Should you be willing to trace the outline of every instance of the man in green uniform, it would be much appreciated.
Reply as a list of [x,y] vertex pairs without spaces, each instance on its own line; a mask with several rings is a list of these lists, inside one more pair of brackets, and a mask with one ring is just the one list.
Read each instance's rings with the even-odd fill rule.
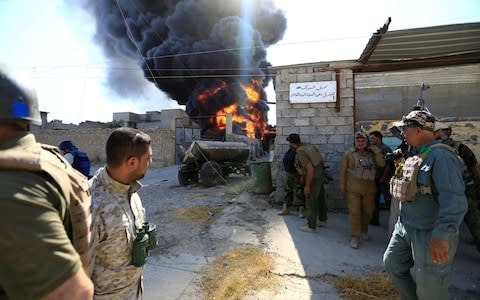
[[327,222],[327,209],[324,194],[324,187],[325,179],[323,158],[314,145],[301,144],[299,134],[290,134],[288,140],[290,143],[290,147],[296,149],[295,167],[300,175],[300,181],[303,185],[307,212],[307,226],[300,228],[306,232],[315,232],[317,225],[317,216],[319,219],[318,226],[326,226]]
[[444,123],[435,124],[435,134],[437,139],[442,140],[442,142],[456,149],[458,154],[464,162],[465,166],[463,177],[465,185],[465,192],[468,203],[468,210],[464,218],[465,223],[473,237],[477,250],[480,251],[480,172],[477,159],[471,149],[464,144],[451,138],[452,130],[450,126]]
[[[300,175],[295,167],[296,151],[297,150],[290,145],[290,149],[284,154],[283,163],[287,178],[286,177],[285,192],[285,198],[282,210],[277,215],[288,215],[292,206],[297,204],[299,207],[299,217],[304,218],[306,217],[305,212],[305,197],[303,191],[303,187],[300,183]],[[300,144],[300,137],[296,134],[294,134],[288,137],[287,136],[287,141],[293,140],[292,141]]]
[[[58,183],[44,170],[22,170],[14,166],[28,156],[37,155],[42,158],[42,162],[56,164],[58,172],[62,172],[62,158],[59,153],[60,161],[54,154],[43,148],[35,141],[35,137],[27,132],[29,124],[41,125],[40,116],[36,99],[30,97],[15,83],[0,73],[0,235],[0,299],[91,299],[93,295],[93,284],[82,267],[82,262],[72,243],[72,224],[69,214],[69,200],[59,187]],[[12,153],[18,154],[11,160]]]

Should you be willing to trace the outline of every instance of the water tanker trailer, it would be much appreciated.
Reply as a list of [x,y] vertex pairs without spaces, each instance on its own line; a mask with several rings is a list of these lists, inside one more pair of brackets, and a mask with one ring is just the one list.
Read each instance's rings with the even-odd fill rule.
[[250,145],[244,142],[229,141],[225,142],[219,141],[197,140],[192,142],[188,149],[180,148],[182,164],[178,172],[178,180],[181,185],[187,185],[199,182],[207,186],[214,186],[218,184],[225,183],[225,178],[230,174],[238,174],[249,175],[249,168],[247,162],[250,155]]

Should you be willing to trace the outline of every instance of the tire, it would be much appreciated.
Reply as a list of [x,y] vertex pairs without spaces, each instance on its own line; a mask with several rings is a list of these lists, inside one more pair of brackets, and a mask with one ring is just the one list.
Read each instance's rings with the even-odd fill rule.
[[218,185],[219,184],[223,183],[225,179],[223,177],[222,171],[220,166],[217,162],[211,161],[207,161],[201,166],[200,171],[200,179],[202,184],[209,187]]
[[193,184],[198,182],[198,172],[196,169],[192,169],[187,167],[182,167],[178,172],[178,180],[180,184],[184,186]]

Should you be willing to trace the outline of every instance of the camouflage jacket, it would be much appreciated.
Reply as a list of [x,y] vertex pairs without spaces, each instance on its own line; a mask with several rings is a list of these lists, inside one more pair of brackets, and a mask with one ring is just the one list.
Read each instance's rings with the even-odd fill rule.
[[139,268],[132,265],[132,247],[136,229],[142,228],[145,217],[145,212],[137,191],[142,187],[139,182],[130,185],[126,185],[116,181],[109,176],[105,168],[101,168],[89,182],[92,196],[92,210],[95,226],[94,230],[97,235],[97,241],[95,247],[95,264],[92,278],[95,288],[95,299],[139,299],[141,295],[140,287],[142,282],[143,267]]

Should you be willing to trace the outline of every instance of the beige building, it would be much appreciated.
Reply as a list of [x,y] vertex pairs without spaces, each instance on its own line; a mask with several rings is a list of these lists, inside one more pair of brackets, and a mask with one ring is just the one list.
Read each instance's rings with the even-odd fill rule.
[[[353,133],[361,128],[366,131],[379,130],[388,136],[392,121],[397,120],[408,113],[419,98],[419,86],[423,82],[430,87],[423,94],[427,108],[438,117],[453,126],[454,138],[461,140],[471,147],[480,159],[477,141],[479,132],[480,110],[478,103],[480,96],[480,23],[472,23],[393,31],[388,31],[390,19],[370,39],[359,59],[355,60],[316,63],[273,67],[275,81],[277,124],[274,166],[278,169],[276,200],[282,203],[284,182],[281,159],[288,148],[287,136],[291,133],[299,133],[303,142],[315,144],[325,157],[326,163],[333,178],[337,179],[341,160],[344,152],[353,147]],[[327,203],[329,208],[346,208],[346,201],[340,195],[338,187],[338,179],[326,185]]]

